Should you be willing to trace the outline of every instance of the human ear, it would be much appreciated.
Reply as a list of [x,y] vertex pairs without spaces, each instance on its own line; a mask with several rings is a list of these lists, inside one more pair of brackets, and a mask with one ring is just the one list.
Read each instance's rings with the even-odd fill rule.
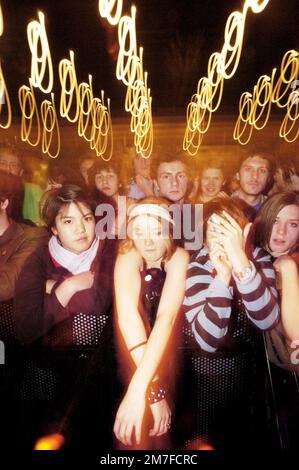
[[2,202],[1,203],[1,210],[6,210],[9,204],[9,200],[7,199],[6,199]]

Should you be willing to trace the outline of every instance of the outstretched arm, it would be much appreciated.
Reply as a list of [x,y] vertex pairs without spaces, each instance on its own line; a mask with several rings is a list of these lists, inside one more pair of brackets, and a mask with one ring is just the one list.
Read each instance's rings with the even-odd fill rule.
[[[183,299],[185,284],[185,276],[188,260],[188,255],[183,249],[178,249],[167,265],[167,274],[159,305],[155,324],[146,344],[132,351],[132,357],[137,367],[129,385],[128,390],[117,414],[114,430],[118,438],[126,444],[131,444],[131,434],[135,427],[136,442],[140,442],[142,421],[144,413],[147,388],[155,376],[172,331],[172,328]],[[116,304],[120,329],[125,342],[129,350],[147,339],[144,324],[138,310],[138,303],[141,283],[139,271],[140,267],[140,256],[133,250],[126,255],[120,255],[116,261],[115,277]]]

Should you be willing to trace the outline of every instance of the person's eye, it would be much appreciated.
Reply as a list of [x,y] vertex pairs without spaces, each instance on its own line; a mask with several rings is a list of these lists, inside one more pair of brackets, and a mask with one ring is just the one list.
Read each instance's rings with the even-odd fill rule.
[[71,224],[72,223],[71,219],[68,219],[64,221],[64,224]]
[[278,220],[276,219],[275,218],[274,225],[278,223]]
[[84,218],[86,222],[87,220],[88,222],[93,220],[93,217],[91,216],[87,216]]
[[294,222],[293,222],[289,225],[293,228],[298,228],[298,223]]
[[142,239],[142,233],[140,232],[135,232],[134,235],[135,238],[138,239]]

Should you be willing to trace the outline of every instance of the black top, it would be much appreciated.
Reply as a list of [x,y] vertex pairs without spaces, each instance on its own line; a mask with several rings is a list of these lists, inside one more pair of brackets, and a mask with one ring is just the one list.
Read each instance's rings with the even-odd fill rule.
[[141,308],[143,315],[144,321],[146,326],[149,331],[152,329],[155,322],[162,291],[166,276],[166,273],[164,269],[164,262],[162,262],[161,268],[147,268],[144,260],[143,264],[143,268],[141,272],[141,287],[140,298]]

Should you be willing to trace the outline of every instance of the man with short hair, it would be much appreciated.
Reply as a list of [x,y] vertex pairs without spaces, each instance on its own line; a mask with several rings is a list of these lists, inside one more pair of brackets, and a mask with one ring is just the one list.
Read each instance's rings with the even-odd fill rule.
[[272,157],[270,154],[257,152],[242,158],[240,164],[239,169],[236,176],[240,186],[238,190],[231,195],[239,198],[247,203],[247,205],[251,207],[252,211],[256,214],[267,197],[266,194],[266,189],[270,182],[273,175],[272,162]]
[[182,205],[184,202],[188,202],[187,196],[189,188],[189,174],[186,162],[184,161],[182,157],[174,155],[170,155],[161,159],[156,165],[156,173],[154,182],[156,189],[159,193],[159,196],[163,197],[174,203]]
[[200,232],[201,212],[193,205],[189,201],[188,197],[190,186],[189,172],[186,161],[179,155],[172,155],[170,154],[156,162],[155,169],[156,169],[154,182],[155,188],[160,197],[167,199],[171,204],[171,210],[173,214],[175,224],[174,229],[174,237],[179,245],[190,251],[201,248],[202,238]]

